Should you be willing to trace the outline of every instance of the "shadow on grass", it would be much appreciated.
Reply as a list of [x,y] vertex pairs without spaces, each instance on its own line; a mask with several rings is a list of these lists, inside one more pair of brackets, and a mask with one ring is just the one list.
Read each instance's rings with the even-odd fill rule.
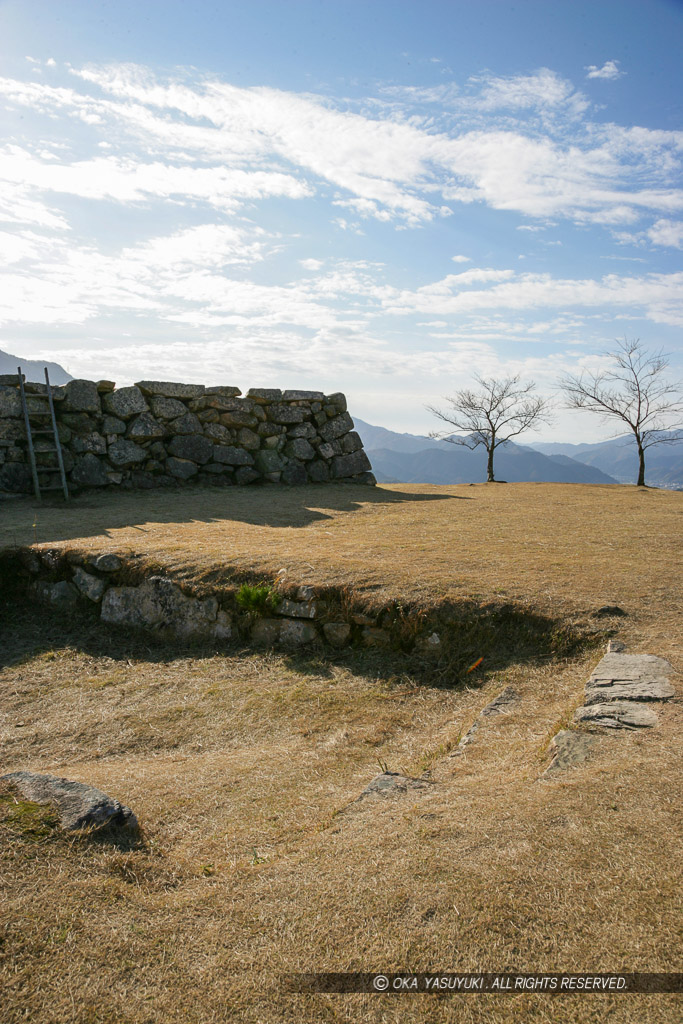
[[[333,665],[342,665],[357,674],[392,683],[407,676],[414,685],[444,688],[480,685],[488,675],[518,663],[533,664],[574,657],[602,642],[610,631],[596,629],[594,624],[576,624],[512,604],[479,604],[471,600],[443,602],[419,617],[420,629],[417,639],[411,619],[392,620],[392,610],[387,608],[381,621],[385,641],[373,647],[364,646],[359,630],[354,645],[336,650],[318,643],[292,652],[284,648],[260,649],[241,641],[226,643],[185,641],[166,635],[139,632],[103,625],[90,609],[75,608],[71,613],[39,607],[18,597],[0,607],[0,668],[18,665],[54,651],[73,651],[122,662],[168,663],[181,659],[202,659],[214,657],[246,657],[268,653],[282,658],[288,667],[303,675],[329,676]],[[425,638],[436,632],[439,644],[430,645]]]
[[35,543],[59,542],[71,539],[110,534],[112,530],[128,528],[145,533],[144,525],[152,523],[206,523],[232,521],[276,528],[302,528],[334,517],[328,513],[354,512],[367,505],[388,505],[415,502],[473,500],[466,496],[441,493],[414,493],[396,488],[377,488],[365,485],[336,483],[287,488],[278,485],[249,487],[193,488],[116,493],[89,493],[75,496],[69,504],[38,505],[30,498],[5,503],[0,531],[0,549]]

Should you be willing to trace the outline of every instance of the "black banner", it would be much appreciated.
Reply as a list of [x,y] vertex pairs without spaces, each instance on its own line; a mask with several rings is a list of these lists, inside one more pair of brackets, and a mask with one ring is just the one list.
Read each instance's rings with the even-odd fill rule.
[[359,973],[309,973],[287,976],[286,983],[289,991],[303,993],[363,993],[386,994],[432,993],[471,994],[518,994],[526,992],[546,993],[556,995],[581,993],[600,994],[683,993],[683,973],[474,973]]

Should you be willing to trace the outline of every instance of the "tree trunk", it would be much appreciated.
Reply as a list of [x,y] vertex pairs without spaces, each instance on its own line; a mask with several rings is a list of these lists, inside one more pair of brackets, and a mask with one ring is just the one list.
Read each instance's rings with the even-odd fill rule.
[[640,438],[636,437],[637,442],[639,461],[639,468],[637,486],[645,486],[645,452],[641,444]]
[[494,449],[493,444],[488,450],[487,475],[487,482],[495,482],[494,475],[493,463],[494,457]]

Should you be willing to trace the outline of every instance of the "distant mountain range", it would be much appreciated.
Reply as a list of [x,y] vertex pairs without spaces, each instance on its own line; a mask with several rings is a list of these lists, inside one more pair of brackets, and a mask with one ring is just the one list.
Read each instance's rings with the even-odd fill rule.
[[[486,453],[482,448],[472,451],[462,446],[419,436],[398,433],[366,423],[356,417],[354,421],[378,481],[444,484],[482,482],[486,480]],[[600,469],[563,455],[559,458],[551,457],[531,448],[508,442],[497,448],[495,459],[496,478],[512,482],[533,481],[617,484],[617,480]]]
[[[629,434],[608,441],[591,444],[535,443],[529,446],[555,460],[568,457],[607,472],[620,483],[635,483],[638,471],[638,457],[634,436]],[[662,444],[651,447],[646,453],[646,483],[652,486],[671,489],[683,489],[683,441],[670,444]]]
[[19,365],[25,375],[27,381],[45,383],[44,368],[47,367],[51,384],[59,385],[64,384],[73,378],[56,362],[37,361],[27,360],[0,350],[0,374],[16,374]]
[[[498,478],[510,481],[546,481],[612,484],[619,483],[636,483],[638,463],[635,441],[630,434],[612,440],[590,444],[550,443],[534,443],[524,446],[509,442],[498,449],[495,458],[495,471]],[[486,480],[486,455],[482,447],[473,452],[463,447],[421,436],[394,432],[381,427],[377,427],[355,418],[356,428],[363,441],[377,479],[382,482],[404,482],[446,484],[480,482]],[[671,489],[683,489],[683,442],[670,445],[658,445],[648,450],[646,457],[646,480],[649,485]]]

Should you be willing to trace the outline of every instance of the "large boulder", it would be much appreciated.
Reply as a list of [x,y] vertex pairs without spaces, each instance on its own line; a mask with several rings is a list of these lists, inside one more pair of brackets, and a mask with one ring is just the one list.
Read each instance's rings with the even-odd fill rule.
[[71,474],[71,479],[75,484],[86,487],[95,487],[106,486],[109,482],[107,472],[107,468],[99,458],[94,454],[88,451],[82,458],[78,460]]
[[168,630],[179,636],[215,636],[218,619],[218,603],[214,597],[199,599],[186,595],[172,581],[157,577],[152,577],[137,587],[110,587],[103,597],[101,616],[103,621],[117,625],[156,630]]
[[236,466],[250,466],[254,464],[254,459],[252,455],[245,450],[234,446],[224,445],[213,445],[213,460],[218,463]]
[[196,435],[174,436],[168,445],[169,454],[178,458],[190,460],[202,465],[210,461],[214,454],[214,446],[212,442],[201,434]]
[[316,452],[309,442],[304,438],[294,438],[287,442],[283,449],[284,455],[300,460],[310,460],[315,458]]
[[146,440],[152,440],[163,437],[165,433],[164,427],[154,418],[150,412],[144,411],[131,421],[128,427],[126,437],[134,441],[138,442]]
[[178,458],[171,456],[166,461],[166,472],[171,476],[177,479],[184,480],[188,479],[196,475],[199,471],[196,463],[190,460]]
[[114,416],[124,420],[128,420],[141,413],[148,411],[148,406],[144,396],[137,386],[132,386],[119,389],[103,396],[102,403],[104,410]]
[[363,449],[350,454],[337,456],[333,458],[331,466],[331,475],[333,479],[342,479],[357,475],[371,469],[371,464]]
[[109,445],[108,452],[109,459],[112,464],[120,468],[137,464],[143,461],[147,458],[147,451],[132,441],[126,440],[118,440]]
[[273,403],[267,407],[267,414],[269,419],[273,422],[279,424],[297,424],[302,422],[305,418],[305,412],[302,407],[283,403]]
[[25,463],[9,462],[0,466],[0,490],[15,493],[30,493],[33,489],[31,470]]
[[20,417],[22,413],[20,393],[18,389],[13,387],[0,387],[0,418],[9,417]]
[[326,441],[331,441],[341,437],[353,429],[354,425],[351,416],[346,412],[329,420],[319,428],[319,435]]
[[197,415],[186,410],[182,415],[170,422],[168,429],[173,435],[183,435],[202,434],[204,429],[202,422],[198,419]]
[[134,830],[138,828],[137,819],[131,810],[95,787],[48,774],[25,771],[17,771],[0,776],[2,780],[10,783],[25,800],[44,805],[55,805],[59,813],[61,826],[68,831],[88,829],[98,829],[109,826],[122,827]]
[[64,397],[62,408],[65,412],[82,412],[99,414],[101,410],[100,396],[95,382],[86,380],[77,379],[69,381],[63,389]]
[[153,395],[149,397],[149,405],[154,416],[161,419],[172,420],[184,415],[187,411],[187,408],[182,401],[177,399],[163,396]]

